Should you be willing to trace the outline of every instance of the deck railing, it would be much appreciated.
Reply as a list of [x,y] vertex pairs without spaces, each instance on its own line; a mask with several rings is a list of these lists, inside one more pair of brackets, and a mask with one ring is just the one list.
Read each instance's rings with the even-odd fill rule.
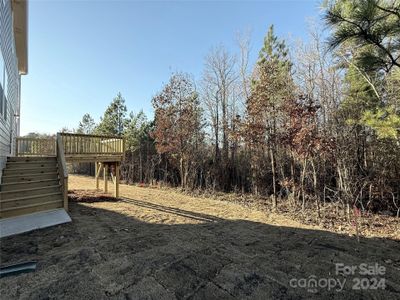
[[65,155],[123,155],[124,151],[124,139],[119,137],[112,136],[90,135],[82,134],[60,133],[64,147],[64,151]]
[[52,156],[56,155],[56,140],[53,138],[34,138],[16,137],[16,156]]
[[90,157],[99,156],[122,157],[124,152],[124,139],[120,137],[112,136],[78,134],[66,133],[58,133],[57,138],[30,138],[20,137],[16,138],[16,156],[54,156],[58,155],[58,151],[56,147],[58,143],[63,146],[64,154],[66,156],[67,160],[76,157]]

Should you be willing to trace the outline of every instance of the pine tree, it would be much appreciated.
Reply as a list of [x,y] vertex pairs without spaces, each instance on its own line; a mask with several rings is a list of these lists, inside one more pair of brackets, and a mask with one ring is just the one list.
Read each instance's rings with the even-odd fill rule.
[[126,128],[124,132],[124,136],[126,141],[126,146],[128,150],[134,151],[138,149],[144,141],[150,138],[149,133],[151,129],[151,123],[148,121],[146,116],[142,110],[138,114],[130,113]]
[[383,70],[388,73],[393,67],[400,67],[400,1],[396,0],[334,0],[328,2],[328,8],[325,15],[325,22],[333,29],[333,33],[329,41],[332,49],[347,43],[351,43],[356,48],[360,50],[360,54],[357,58],[357,64],[367,70]]
[[348,123],[374,129],[379,138],[397,138],[399,134],[398,121],[400,117],[400,109],[397,105],[393,105],[393,99],[396,95],[390,93],[393,89],[391,77],[398,72],[400,65],[400,1],[372,0],[337,0],[328,2],[328,7],[325,17],[326,22],[333,30],[333,34],[329,41],[332,49],[338,48],[345,53],[340,55],[347,63],[347,70],[345,78],[346,88],[346,94],[340,110],[345,113]]
[[285,102],[293,96],[294,88],[293,81],[290,73],[292,65],[290,61],[287,48],[284,40],[279,40],[274,33],[273,26],[271,26],[264,40],[264,44],[260,52],[252,84],[251,95],[247,102],[246,108],[247,114],[247,119],[244,139],[253,147],[252,163],[253,181],[253,189],[258,189],[258,182],[261,181],[263,169],[260,164],[265,161],[265,155],[269,155],[270,166],[272,173],[272,187],[273,203],[276,207],[277,187],[277,146],[279,139],[280,131],[284,123],[283,107]]
[[93,119],[89,113],[87,113],[83,115],[82,119],[79,123],[78,130],[77,128],[77,133],[86,134],[92,134],[96,126],[94,119]]
[[127,150],[124,161],[125,168],[127,169],[127,181],[133,182],[135,178],[141,182],[142,182],[152,176],[151,172],[152,164],[152,157],[155,153],[154,140],[151,135],[153,129],[153,122],[149,122],[143,111],[140,111],[138,114],[130,113],[127,126],[124,133],[126,144],[126,148]]
[[116,135],[120,136],[122,135],[127,124],[126,113],[127,115],[127,108],[125,104],[125,100],[120,93],[118,93],[106,110],[98,125],[95,130],[96,133],[101,134]]
[[343,117],[348,124],[354,124],[359,123],[362,118],[364,111],[373,109],[379,106],[380,99],[378,98],[370,84],[368,83],[357,68],[353,65],[349,65],[344,78],[344,96],[345,96],[340,106],[340,111]]
[[258,63],[257,61],[258,66],[262,66],[267,62],[273,62],[283,69],[290,69],[292,64],[288,56],[289,54],[286,44],[284,40],[279,40],[277,36],[275,35],[274,31],[274,27],[275,26],[271,25],[268,30],[267,34],[264,38],[264,43],[259,53]]

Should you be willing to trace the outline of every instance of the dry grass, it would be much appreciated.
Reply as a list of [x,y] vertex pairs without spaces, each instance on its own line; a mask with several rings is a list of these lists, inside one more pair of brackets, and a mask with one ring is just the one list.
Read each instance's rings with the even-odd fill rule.
[[[315,226],[302,224],[287,217],[225,201],[187,196],[174,190],[156,189],[121,185],[122,198],[118,200],[93,190],[95,186],[94,178],[71,176],[69,184],[72,189],[69,214],[74,222],[1,239],[1,263],[6,264],[34,260],[39,263],[36,272],[0,279],[0,299],[94,299],[190,299],[194,300],[235,299],[400,299],[400,242],[392,239],[361,238],[359,243],[354,237],[322,230]],[[335,263],[353,266],[365,263],[372,266],[378,264],[385,267],[386,290],[352,290],[352,276],[347,276],[348,283],[341,292],[321,288],[316,292],[301,288],[294,288],[290,285],[291,279],[335,277]]]
[[[120,184],[120,197],[129,199],[143,201],[157,205],[162,205],[181,210],[185,210],[194,213],[205,214],[219,218],[229,220],[248,220],[267,224],[310,229],[317,229],[317,226],[305,225],[280,215],[258,210],[235,203],[200,197],[194,197],[181,193],[175,189],[167,188],[157,188],[143,187],[132,185]],[[110,202],[100,202],[102,203],[84,204],[87,205],[94,205],[99,208],[111,210],[127,215],[132,215],[140,220],[151,223],[170,224],[198,223],[202,221],[166,212],[156,212],[151,208],[147,208],[139,206],[134,206],[129,203],[120,202],[116,203]],[[95,181],[92,177],[73,175],[69,177],[69,186],[70,190],[77,190],[81,192],[90,193],[95,189]],[[109,183],[109,192],[113,187],[111,181]]]
[[[202,213],[226,220],[248,220],[267,224],[299,228],[329,231],[342,234],[355,235],[355,229],[354,222],[348,223],[345,215],[337,215],[334,206],[327,206],[323,212],[323,218],[319,221],[315,211],[309,210],[305,212],[290,210],[283,203],[279,213],[274,213],[259,201],[250,198],[252,205],[247,205],[244,200],[233,194],[223,194],[213,197],[209,195],[205,197],[201,196],[191,196],[180,192],[176,189],[120,184],[120,191],[121,197],[142,201],[197,213]],[[131,215],[145,222],[165,224],[174,224],[195,223],[201,221],[161,211],[156,212],[151,208],[133,206],[129,203],[118,203],[102,202],[91,205],[105,209],[121,212],[126,215]],[[389,238],[400,240],[400,222],[398,218],[378,215],[369,215],[358,219],[361,235],[367,237]],[[92,177],[71,175],[69,179],[69,186],[71,190],[77,190],[84,194],[93,193],[95,186],[95,181]],[[108,197],[100,192],[94,196],[101,197]],[[113,187],[111,180],[108,184],[110,192]]]

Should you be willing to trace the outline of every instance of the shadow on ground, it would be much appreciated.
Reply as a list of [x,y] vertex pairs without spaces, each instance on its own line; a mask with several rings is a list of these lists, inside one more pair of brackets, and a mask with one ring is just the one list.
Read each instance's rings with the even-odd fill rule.
[[[386,239],[361,239],[360,244],[353,238],[328,232],[275,226],[242,220],[227,220],[208,215],[132,199],[121,199],[133,205],[170,214],[176,214],[202,223],[194,224],[162,224],[146,223],[126,215],[77,203],[71,203],[72,223],[7,238],[1,239],[1,263],[6,264],[29,260],[38,260],[38,270],[34,273],[25,274],[0,279],[1,299],[200,299],[400,299],[400,242]],[[357,269],[352,277],[335,273],[335,263],[341,263],[348,266],[358,266],[364,262],[370,266],[377,264],[385,267],[385,275],[360,275]],[[385,278],[385,289],[373,289],[375,280],[371,278]],[[363,287],[370,288],[357,290],[357,278],[363,278]],[[302,287],[303,283],[313,283],[312,279],[320,280],[316,286]],[[345,284],[341,291],[337,280]],[[329,280],[332,286],[324,286]]]

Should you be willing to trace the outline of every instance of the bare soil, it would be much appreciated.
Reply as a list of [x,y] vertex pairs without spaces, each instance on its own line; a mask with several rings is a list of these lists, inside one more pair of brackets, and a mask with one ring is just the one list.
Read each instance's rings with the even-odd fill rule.
[[[121,200],[93,191],[95,181],[91,178],[71,176],[69,184],[72,191],[70,197],[70,212],[73,222],[16,236],[1,239],[1,265],[36,259],[39,268],[34,272],[0,279],[0,299],[205,299],[400,299],[400,242],[395,232],[388,237],[361,237],[359,243],[355,237],[326,230],[320,226],[304,224],[288,217],[247,207],[236,203],[211,199],[191,197],[174,191],[121,185]],[[352,275],[336,274],[335,263],[357,267]],[[322,284],[328,280],[345,282],[343,289],[339,291],[339,285],[329,287]],[[317,287],[303,287],[301,283],[317,279]],[[360,274],[360,267],[363,263],[372,270],[370,274]],[[383,274],[373,274],[372,266],[384,267]],[[373,278],[384,279],[384,286],[376,286]],[[364,281],[360,289],[355,289],[359,279]]]

